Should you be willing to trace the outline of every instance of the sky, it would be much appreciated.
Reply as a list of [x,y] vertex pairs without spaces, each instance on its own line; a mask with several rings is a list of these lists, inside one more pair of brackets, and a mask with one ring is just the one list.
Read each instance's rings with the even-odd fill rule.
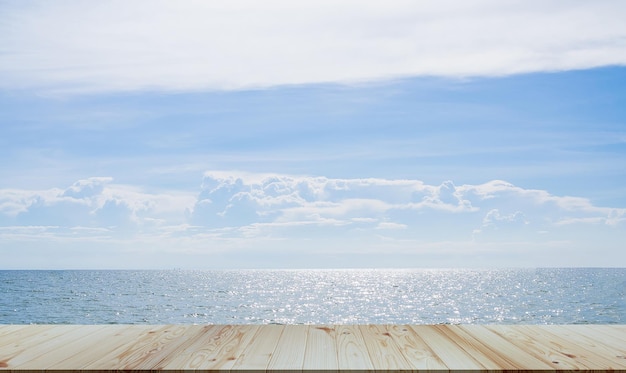
[[288,268],[521,267],[626,267],[626,25],[624,1],[330,1],[158,1],[0,1],[0,269]]

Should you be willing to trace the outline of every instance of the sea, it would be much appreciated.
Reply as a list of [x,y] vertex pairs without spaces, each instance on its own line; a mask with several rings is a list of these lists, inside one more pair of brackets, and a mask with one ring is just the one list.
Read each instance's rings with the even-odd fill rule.
[[391,269],[287,270],[16,270],[0,271],[0,324],[367,324],[626,324],[626,268],[542,268],[537,269]]

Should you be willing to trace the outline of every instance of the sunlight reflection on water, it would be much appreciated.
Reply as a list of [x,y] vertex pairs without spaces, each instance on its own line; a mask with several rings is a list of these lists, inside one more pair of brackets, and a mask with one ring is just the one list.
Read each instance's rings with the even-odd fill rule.
[[289,270],[161,271],[0,271],[0,324],[53,323],[90,324],[124,323],[135,324],[196,323],[229,324],[349,324],[394,323],[429,324],[446,323],[551,324],[590,323],[624,323],[626,319],[626,269],[502,269],[494,270],[438,269],[374,270]]

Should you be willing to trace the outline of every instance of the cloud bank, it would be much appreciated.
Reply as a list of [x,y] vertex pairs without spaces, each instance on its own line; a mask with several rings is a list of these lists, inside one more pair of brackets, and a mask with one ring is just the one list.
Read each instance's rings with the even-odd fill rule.
[[211,2],[191,1],[177,2],[157,0],[131,2],[118,0],[100,1],[96,4],[73,0],[0,2],[0,88],[72,92],[101,92],[105,91],[237,89],[326,82],[355,82],[421,75],[454,77],[503,75],[527,72],[579,69],[626,64],[626,26],[623,21],[626,4],[620,0],[503,2],[490,0],[421,2],[411,1],[378,2],[374,1],[245,1]]
[[[4,257],[18,256],[24,244],[41,255],[51,247],[73,247],[74,255],[119,256],[129,252],[152,259],[175,256],[179,261],[198,256],[211,259],[212,265],[226,265],[219,258],[230,255],[248,256],[247,265],[252,266],[261,256],[273,254],[308,256],[359,255],[395,257],[398,266],[407,265],[402,258],[407,255],[424,260],[441,255],[458,256],[446,262],[463,266],[461,258],[489,254],[507,265],[517,265],[516,258],[525,255],[535,260],[541,257],[550,258],[552,266],[559,263],[555,255],[569,255],[572,259],[561,259],[564,266],[584,260],[596,260],[588,263],[623,264],[626,258],[620,257],[605,261],[594,258],[596,251],[620,253],[614,246],[625,239],[626,209],[596,206],[585,198],[553,195],[543,190],[526,189],[498,180],[476,185],[455,185],[451,180],[432,186],[419,180],[353,179],[214,171],[205,173],[200,192],[195,194],[167,191],[147,191],[128,185],[115,184],[111,178],[95,177],[78,181],[71,186],[38,191],[0,189],[0,237]],[[368,265],[377,266],[374,259]]]
[[175,224],[184,222],[184,211],[180,212],[180,207],[193,203],[194,197],[181,193],[147,193],[134,186],[114,184],[111,177],[93,177],[78,181],[66,188],[56,188],[39,191],[7,189],[0,190],[0,221],[3,225],[12,224],[28,227],[37,226],[51,226],[72,229],[94,229],[102,231],[137,231],[146,226],[164,224]]

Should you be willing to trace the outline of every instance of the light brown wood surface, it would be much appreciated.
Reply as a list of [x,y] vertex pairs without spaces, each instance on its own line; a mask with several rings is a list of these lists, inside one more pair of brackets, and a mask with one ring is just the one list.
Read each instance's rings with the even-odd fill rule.
[[538,372],[563,371],[626,372],[626,327],[622,325],[558,325],[540,326],[532,325],[296,325],[0,325],[0,371],[28,372],[149,371],[179,372],[238,371],[413,371],[468,372],[529,371]]

